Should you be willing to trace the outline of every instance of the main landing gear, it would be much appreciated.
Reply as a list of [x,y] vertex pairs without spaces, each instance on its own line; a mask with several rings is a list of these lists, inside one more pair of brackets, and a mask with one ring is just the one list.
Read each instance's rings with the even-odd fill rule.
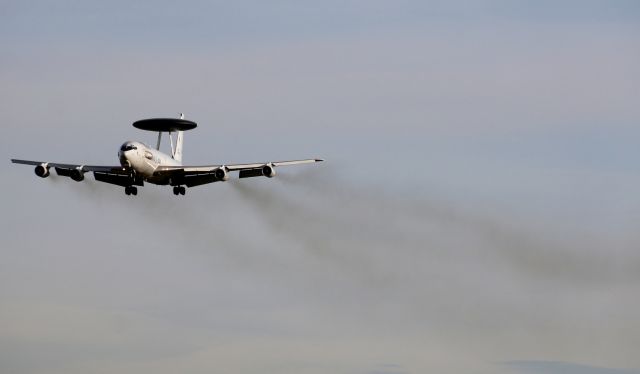
[[137,195],[137,187],[133,186],[126,186],[125,189],[125,194],[128,195]]
[[175,186],[174,185],[173,190],[174,195],[185,195],[186,191],[186,188],[183,186]]

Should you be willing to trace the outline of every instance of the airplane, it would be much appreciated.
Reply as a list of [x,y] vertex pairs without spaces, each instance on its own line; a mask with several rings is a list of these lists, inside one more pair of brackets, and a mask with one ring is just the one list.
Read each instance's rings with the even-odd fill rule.
[[[323,159],[310,159],[242,164],[228,164],[193,166],[186,166],[182,164],[184,132],[196,128],[197,124],[192,121],[184,119],[182,112],[179,118],[153,118],[140,120],[133,123],[134,127],[142,130],[158,132],[157,145],[153,148],[136,141],[127,141],[123,143],[118,152],[119,166],[99,166],[79,164],[70,164],[14,159],[10,159],[13,163],[35,166],[35,174],[43,179],[50,175],[50,169],[54,168],[58,175],[68,177],[77,182],[83,181],[85,173],[92,172],[96,181],[108,183],[124,187],[125,195],[137,195],[137,186],[143,187],[145,182],[160,185],[172,185],[174,195],[185,195],[186,187],[192,187],[220,181],[228,181],[230,172],[239,172],[239,178],[244,178],[264,176],[270,178],[276,176],[276,167],[319,162]],[[169,133],[169,140],[171,147],[171,153],[167,154],[160,151],[162,133]],[[175,131],[177,133],[175,144],[172,135]]]

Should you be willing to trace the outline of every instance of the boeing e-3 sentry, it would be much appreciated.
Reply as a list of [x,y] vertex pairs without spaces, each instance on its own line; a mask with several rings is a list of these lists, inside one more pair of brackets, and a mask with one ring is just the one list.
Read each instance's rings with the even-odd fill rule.
[[[126,141],[120,148],[118,154],[120,166],[99,166],[79,164],[68,164],[40,161],[12,159],[13,163],[35,166],[35,174],[40,177],[45,178],[50,175],[50,169],[54,168],[58,175],[68,177],[78,182],[84,181],[84,173],[92,172],[95,180],[124,187],[126,195],[137,195],[137,186],[143,186],[145,182],[160,185],[172,185],[174,195],[184,195],[187,187],[192,187],[220,181],[228,181],[230,172],[239,172],[239,178],[244,178],[264,176],[270,178],[275,176],[277,167],[318,162],[322,159],[310,159],[242,164],[226,164],[195,166],[184,166],[182,162],[184,131],[194,129],[197,125],[194,121],[185,120],[182,114],[179,119],[175,118],[156,118],[140,120],[133,123],[134,127],[144,130],[158,132],[157,145],[153,148],[136,141]],[[171,147],[171,154],[167,154],[160,151],[162,133],[168,133]],[[177,133],[174,145],[173,133]]]

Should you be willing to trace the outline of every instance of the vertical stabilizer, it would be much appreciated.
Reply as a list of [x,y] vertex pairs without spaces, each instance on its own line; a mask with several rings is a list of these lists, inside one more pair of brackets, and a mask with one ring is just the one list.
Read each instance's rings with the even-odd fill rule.
[[183,141],[184,131],[177,131],[177,135],[175,151],[174,150],[173,157],[174,159],[180,162],[182,162]]

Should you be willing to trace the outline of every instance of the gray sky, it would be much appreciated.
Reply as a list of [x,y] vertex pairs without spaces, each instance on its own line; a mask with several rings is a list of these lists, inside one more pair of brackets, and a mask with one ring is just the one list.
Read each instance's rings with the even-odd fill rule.
[[[638,193],[640,52],[640,6],[634,1],[495,1],[476,2],[412,1],[235,2],[55,1],[0,3],[0,110],[2,114],[5,193],[1,195],[3,242],[0,251],[0,367],[10,373],[211,373],[542,373],[639,374],[640,208]],[[119,144],[130,138],[152,143],[154,135],[133,130],[130,122],[147,117],[177,116],[182,111],[200,127],[186,135],[185,162],[194,164],[322,157],[326,163],[278,171],[279,177],[197,187],[178,199],[166,188],[145,185],[136,198],[126,197],[120,188],[88,180],[81,184],[59,177],[38,180],[30,168],[8,164],[9,157],[114,165]]]

